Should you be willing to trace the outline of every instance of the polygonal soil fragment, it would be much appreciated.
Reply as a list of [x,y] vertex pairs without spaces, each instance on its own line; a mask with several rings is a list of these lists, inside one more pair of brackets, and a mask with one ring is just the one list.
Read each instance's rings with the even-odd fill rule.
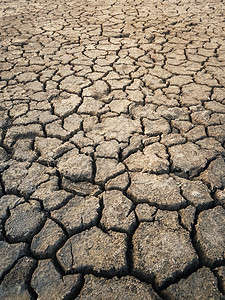
[[65,90],[71,93],[75,93],[78,94],[81,92],[81,89],[87,86],[91,83],[90,80],[83,78],[85,77],[80,77],[72,75],[71,75],[62,80],[60,84],[60,89]]
[[215,196],[215,200],[216,204],[218,204],[224,207],[225,209],[225,189],[221,190],[217,190],[214,195]]
[[225,139],[225,124],[221,125],[211,126],[208,126],[208,133],[210,137],[213,137],[221,143],[221,144],[224,143]]
[[173,300],[193,300],[200,299],[204,300],[213,299],[217,299],[219,300],[224,298],[218,289],[217,283],[217,279],[211,271],[208,268],[204,267],[192,274],[192,275],[185,279],[181,279],[178,283],[172,285],[164,291],[166,299]]
[[57,120],[55,121],[50,123],[46,125],[45,129],[46,131],[47,136],[53,138],[57,138],[61,140],[66,141],[70,136],[70,132],[64,129],[62,123],[63,123],[62,120]]
[[176,145],[169,148],[169,152],[171,156],[172,163],[174,170],[180,172],[184,175],[187,174],[191,176],[196,176],[205,166],[207,162],[204,152],[200,149],[200,147],[190,142],[187,142],[189,143],[178,145]]
[[109,111],[109,108],[102,102],[91,97],[84,97],[82,103],[79,108],[78,111],[79,114],[83,114],[95,116],[96,115],[100,115],[105,113]]
[[95,99],[101,99],[101,98],[109,93],[109,88],[105,81],[99,80],[95,82],[94,83],[92,86],[88,87],[83,90],[82,96],[91,97],[93,97]]
[[50,175],[54,175],[55,171],[53,168],[47,167],[42,165],[38,163],[33,163],[31,167],[29,168],[27,176],[24,178],[18,188],[20,192],[26,196],[28,196],[35,191],[36,188],[43,182],[47,181],[50,177]]
[[212,189],[225,187],[225,162],[223,157],[220,157],[215,160],[211,162],[206,170],[200,174],[199,179],[200,179],[207,184],[209,184],[211,188]]
[[77,181],[83,181],[88,180],[86,181],[91,181],[92,177],[92,161],[91,157],[87,156],[84,154],[79,154],[78,150],[74,149],[65,154],[59,159],[58,164],[58,168],[61,173],[66,177],[67,177],[72,180]]
[[98,184],[103,184],[109,179],[124,172],[125,170],[125,168],[123,164],[118,162],[116,159],[101,158],[97,158],[96,161],[96,171],[95,182]]
[[44,136],[42,126],[39,124],[27,124],[29,125],[18,126],[14,126],[8,129],[5,137],[4,142],[8,147],[12,146],[12,145],[17,139],[25,137],[28,138],[33,138],[37,136]]
[[41,154],[40,158],[38,160],[42,162],[50,164],[54,164],[56,159],[61,156],[65,153],[75,148],[75,146],[69,142],[67,142],[63,143],[62,141],[57,138],[39,138],[39,137],[35,139],[35,143],[34,146],[35,150]]
[[170,131],[170,126],[168,122],[164,119],[156,120],[151,120],[144,118],[143,120],[144,130],[145,134],[150,136],[154,136],[162,134],[168,134]]
[[71,134],[72,133],[78,132],[80,130],[82,121],[83,121],[82,117],[76,114],[76,113],[71,115],[70,115],[64,119],[64,121],[63,128]]
[[54,109],[54,113],[60,117],[65,117],[74,112],[76,112],[75,111],[81,102],[82,100],[78,95],[74,94],[72,96],[68,98],[56,99],[52,101]]
[[99,274],[104,274],[113,275],[121,273],[127,269],[126,252],[126,243],[127,235],[123,233],[115,232],[111,231],[107,234],[97,227],[94,227],[90,229],[77,234],[70,238],[62,248],[58,251],[56,255],[59,262],[65,271],[69,271],[74,270],[75,272],[80,271],[93,271]]
[[33,194],[31,196],[32,200],[33,199],[41,200],[45,210],[52,210],[56,209],[60,207],[73,195],[63,190],[59,190],[58,178],[54,176],[52,176],[50,180],[45,183],[40,184]]
[[157,208],[146,203],[141,203],[136,206],[135,211],[139,222],[152,221],[153,221],[154,216],[155,212],[156,214]]
[[37,267],[34,272],[32,276],[31,285],[34,290],[38,295],[38,299],[43,300],[50,299],[48,298],[55,299],[64,299],[75,291],[79,287],[81,278],[79,274],[63,276],[57,271],[50,259],[45,260],[40,260]]
[[217,207],[204,211],[199,214],[198,221],[196,227],[196,242],[198,246],[199,250],[201,254],[201,257],[206,265],[209,266],[215,265],[221,262],[225,259],[225,251],[224,253],[225,245],[225,211],[222,207],[218,206]]
[[8,213],[8,209],[10,210],[14,208],[18,205],[23,203],[24,201],[25,203],[25,199],[21,197],[19,197],[15,195],[5,195],[0,198],[0,208],[1,206],[0,215],[0,219],[4,219],[6,218]]
[[37,155],[32,149],[33,140],[31,139],[20,139],[14,144],[13,149],[13,159],[15,159],[19,161],[24,161],[31,162],[35,160],[36,157],[37,159]]
[[95,154],[97,157],[112,158],[118,159],[118,156],[120,148],[119,144],[116,140],[113,140],[109,141],[105,141],[101,143],[101,144],[96,147],[96,151]]
[[114,118],[106,118],[102,121],[101,126],[102,131],[106,138],[107,139],[115,139],[119,142],[127,142],[132,134],[136,132],[142,132],[141,127],[140,121],[138,120],[133,120],[129,118],[125,117],[121,115],[121,116]]
[[213,138],[204,138],[204,139],[197,141],[196,144],[200,146],[200,147],[206,154],[207,159],[211,159],[216,158],[216,156],[220,155],[224,155],[225,154],[225,150],[221,144],[216,140]]
[[27,245],[25,243],[9,244],[3,241],[0,241],[0,253],[5,254],[0,256],[0,277],[1,279],[2,275],[10,269],[17,259],[25,255],[27,249]]
[[24,258],[19,259],[17,263],[12,269],[5,277],[0,286],[0,296],[2,300],[8,300],[12,299],[23,300],[30,300],[31,298],[27,285],[29,281],[29,277],[34,266],[35,262],[32,258],[26,257],[22,257]]
[[10,217],[6,220],[5,227],[6,234],[9,240],[14,242],[23,241],[30,241],[35,233],[37,233],[40,228],[44,222],[45,218],[45,214],[41,211],[40,204],[36,201],[30,201],[30,203],[21,204],[10,210]]
[[98,221],[98,212],[100,208],[99,199],[93,196],[87,197],[85,198],[77,195],[69,201],[67,205],[63,206],[61,209],[53,211],[51,214],[52,218],[61,223],[65,228],[70,235],[71,235],[77,232],[85,229],[93,225],[96,225]]
[[181,227],[178,222],[178,216],[176,212],[165,212],[161,211],[156,214],[156,220],[154,223],[148,222],[141,223],[133,236],[133,250],[134,272],[142,276],[147,279],[151,279],[154,278],[157,286],[162,287],[167,281],[176,280],[177,277],[198,263],[198,258],[194,248],[193,247],[188,232]]
[[103,208],[101,223],[105,229],[110,230],[117,230],[129,233],[132,229],[135,226],[136,222],[134,211],[131,211],[133,205],[132,201],[127,198],[127,197],[123,195],[121,191],[113,190],[112,191],[108,191],[104,193],[103,198],[103,202],[104,210]]
[[186,139],[180,134],[176,133],[172,133],[170,134],[163,134],[161,139],[161,143],[168,147],[171,146],[177,145],[178,144],[182,144],[186,142]]
[[85,283],[82,289],[80,295],[76,298],[80,300],[90,299],[94,299],[103,300],[107,299],[114,300],[120,299],[121,300],[135,299],[146,300],[144,299],[153,300],[160,300],[161,298],[157,295],[149,284],[144,283],[133,277],[129,276],[124,277],[120,278],[114,277],[111,279],[99,278],[92,275],[85,275]]
[[185,199],[181,196],[179,187],[175,180],[171,177],[167,175],[158,175],[143,173],[130,173],[131,180],[131,184],[127,191],[127,193],[134,201],[138,203],[142,202],[146,202],[151,205],[155,205],[160,208],[167,209],[177,209],[182,207],[186,203]]
[[54,255],[55,250],[59,247],[66,238],[66,236],[63,231],[55,222],[50,219],[48,219],[40,232],[34,236],[31,245],[31,250],[37,255],[41,257],[49,257],[53,255]]
[[143,149],[143,152],[139,151],[135,153],[130,155],[124,162],[130,171],[140,172],[140,171],[152,173],[161,174],[169,171],[169,166],[168,155],[166,152],[166,147],[163,145],[159,143],[155,143],[153,144],[148,146]]
[[180,219],[180,223],[183,227],[189,231],[191,231],[192,228],[194,224],[195,215],[196,209],[192,206],[187,206],[189,207],[180,210],[179,213]]
[[225,293],[225,266],[221,266],[221,267],[215,269],[217,276],[220,288],[220,289],[223,293],[224,295]]
[[107,182],[105,186],[106,190],[116,189],[119,190],[124,190],[128,187],[129,183],[129,177],[127,172],[126,172],[122,174],[117,176],[116,177],[109,180]]
[[18,191],[18,186],[21,184],[28,173],[28,169],[29,165],[27,162],[17,162],[15,161],[8,169],[3,172],[2,176],[2,180],[5,187],[6,192],[9,193],[17,193]]
[[200,210],[205,209],[209,207],[213,204],[213,200],[210,194],[210,192],[206,185],[204,184],[200,181],[192,181],[179,177],[175,177],[176,181],[180,183],[181,191],[182,189],[182,194],[187,201],[197,209]]
[[62,188],[69,191],[70,192],[74,192],[78,194],[78,195],[85,196],[91,195],[96,196],[101,193],[101,188],[97,185],[95,185],[89,182],[73,182],[68,179],[64,177],[62,179]]

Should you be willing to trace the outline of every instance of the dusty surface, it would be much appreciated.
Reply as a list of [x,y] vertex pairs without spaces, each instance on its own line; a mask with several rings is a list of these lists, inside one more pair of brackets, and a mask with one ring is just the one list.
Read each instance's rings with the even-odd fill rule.
[[223,1],[163,0],[106,0],[56,0],[6,1],[1,2],[0,109],[0,298],[9,300],[30,299],[166,299],[225,299],[225,294],[225,94],[225,14]]

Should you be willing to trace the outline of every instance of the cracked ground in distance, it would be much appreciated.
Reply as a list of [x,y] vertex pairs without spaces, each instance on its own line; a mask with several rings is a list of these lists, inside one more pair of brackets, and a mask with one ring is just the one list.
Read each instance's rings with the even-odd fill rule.
[[19,1],[1,0],[0,105],[0,299],[58,299],[159,299],[192,300],[225,299],[225,71],[225,44],[224,1],[164,0],[105,0],[55,0]]

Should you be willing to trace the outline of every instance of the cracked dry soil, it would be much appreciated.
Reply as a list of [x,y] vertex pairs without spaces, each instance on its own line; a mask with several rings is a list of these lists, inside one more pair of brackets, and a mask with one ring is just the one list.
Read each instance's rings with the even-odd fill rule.
[[224,0],[192,0],[68,0],[1,0],[0,110],[0,299],[14,300],[109,299],[155,299],[196,300],[225,299],[225,71],[225,45]]

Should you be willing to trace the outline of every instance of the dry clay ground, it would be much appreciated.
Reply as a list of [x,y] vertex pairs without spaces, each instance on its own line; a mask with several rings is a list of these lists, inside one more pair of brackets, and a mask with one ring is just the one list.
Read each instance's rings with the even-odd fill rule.
[[16,300],[37,299],[44,300],[76,299],[188,299],[225,299],[225,293],[225,88],[225,30],[223,1],[164,0],[79,0],[25,0],[1,0],[1,21],[0,142],[0,299]]

